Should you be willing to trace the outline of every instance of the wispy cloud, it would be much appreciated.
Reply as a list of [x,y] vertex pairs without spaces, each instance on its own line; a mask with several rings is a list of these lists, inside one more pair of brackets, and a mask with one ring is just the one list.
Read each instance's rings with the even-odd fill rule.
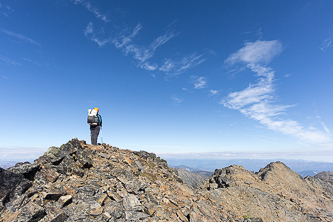
[[239,50],[235,53],[231,54],[225,61],[226,64],[228,64],[232,65],[239,62],[250,63],[267,63],[271,61],[274,57],[282,52],[282,45],[278,40],[266,41],[261,41],[259,40],[255,42],[247,42],[244,47]]
[[138,61],[138,67],[145,69],[149,71],[154,71],[159,69],[159,66],[155,63],[153,64],[149,61],[154,55],[157,49],[161,46],[165,44],[177,35],[173,31],[168,31],[162,35],[159,36],[152,41],[152,43],[146,46],[133,43],[134,39],[139,33],[143,28],[139,22],[130,34],[125,35],[125,31],[118,37],[113,40],[114,46],[119,49],[122,49],[125,55],[132,55],[134,59]]
[[94,14],[96,18],[103,20],[105,22],[109,22],[109,20],[107,16],[103,14],[95,7],[88,1],[84,0],[73,0],[71,1],[75,4],[79,4],[85,7],[88,11],[93,13]]
[[22,64],[13,60],[7,58],[0,55],[0,60],[8,64],[16,66],[21,66]]
[[129,44],[132,40],[139,32],[142,28],[142,25],[139,23],[138,23],[131,33],[127,35],[122,33],[119,37],[114,39],[113,42],[116,48],[122,48]]
[[182,100],[184,99],[177,98],[179,97],[172,96],[171,98],[175,104],[179,104],[184,101]]
[[2,32],[11,37],[13,37],[28,43],[39,46],[40,48],[41,44],[33,40],[32,39],[25,36],[21,34],[19,34],[3,29],[1,29]]
[[98,34],[94,29],[93,23],[91,22],[89,22],[85,30],[84,31],[84,35],[92,41],[98,44],[99,47],[103,47],[104,46],[112,40],[109,38],[105,39],[101,39],[97,37],[98,35]]
[[192,77],[194,80],[194,88],[197,89],[201,89],[207,87],[207,82],[206,77],[204,77],[192,76]]
[[203,59],[203,54],[199,55],[198,55],[195,53],[194,53],[189,56],[186,56],[178,60],[166,59],[164,63],[159,69],[161,71],[169,75],[177,75],[182,73],[189,69],[198,65],[205,61],[204,57]]
[[217,93],[220,91],[217,90],[210,90],[210,94],[213,95],[219,94]]
[[[111,42],[115,47],[123,51],[125,56],[131,55],[137,62],[137,67],[150,71],[159,71],[164,73],[169,76],[174,76],[184,72],[189,69],[198,65],[205,61],[202,54],[193,53],[188,56],[184,56],[177,59],[166,58],[163,62],[151,61],[159,47],[165,44],[178,35],[179,34],[172,30],[170,25],[164,33],[157,37],[149,44],[143,44],[137,43],[136,38],[143,29],[142,23],[138,23],[131,31],[128,27],[124,28],[116,34],[113,33],[113,37],[101,38],[101,36],[105,36],[104,29],[100,31],[96,31],[92,22],[89,23],[84,31],[84,35],[92,41],[97,43],[101,48]],[[105,21],[109,20],[104,16],[86,0],[72,0],[75,4],[79,4],[85,7],[96,15],[96,17],[103,19]]]
[[154,71],[158,69],[158,65],[154,64],[150,64],[149,62],[145,62],[141,64],[139,64],[140,68],[150,71]]
[[324,51],[328,48],[333,46],[333,36],[332,36],[328,38],[323,41],[320,48],[323,52]]
[[0,4],[0,14],[6,17],[9,17],[12,12],[14,12],[14,10],[8,5],[3,5],[1,2]]
[[27,62],[40,66],[41,66],[41,64],[30,59],[29,58],[25,58],[23,57],[22,59]]
[[320,116],[318,115],[316,115],[316,118],[317,120],[321,125],[327,134],[330,134],[330,130],[329,129],[323,121],[322,121]]
[[[226,61],[231,63],[240,62],[248,63],[247,68],[254,72],[258,78],[256,84],[251,84],[245,89],[241,91],[229,93],[227,97],[221,101],[224,106],[231,109],[238,110],[247,117],[258,121],[272,130],[295,136],[304,141],[320,144],[328,143],[331,142],[331,137],[327,130],[321,131],[314,128],[306,128],[296,121],[285,118],[287,109],[295,105],[283,105],[273,104],[275,100],[274,76],[275,74],[273,69],[256,64],[266,60],[263,55],[271,59],[278,54],[282,46],[274,46],[274,44],[281,44],[277,41],[270,41],[270,45],[262,41],[258,41],[254,43],[247,43],[246,46],[230,56]],[[256,48],[252,46],[256,44]]]
[[[124,44],[123,42],[122,46],[126,55],[131,54],[132,54],[134,59],[138,60],[140,65],[144,63],[154,56],[154,54],[158,47],[162,46],[164,44],[174,37],[176,35],[172,32],[168,32],[156,38],[150,45],[146,46],[139,45],[133,44]],[[133,34],[129,37],[133,36],[134,38],[134,31]]]

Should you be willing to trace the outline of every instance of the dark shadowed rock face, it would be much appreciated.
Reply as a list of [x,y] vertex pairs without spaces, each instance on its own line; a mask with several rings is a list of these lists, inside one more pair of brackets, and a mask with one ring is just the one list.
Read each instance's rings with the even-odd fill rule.
[[119,149],[105,144],[97,146],[88,145],[83,141],[74,139],[59,147],[52,147],[42,156],[33,163],[18,163],[13,167],[6,170],[0,168],[0,221],[35,221],[48,222],[77,221],[228,221],[332,221],[333,197],[333,185],[322,180],[310,177],[303,179],[280,162],[272,163],[257,174],[252,173],[239,166],[235,165],[215,171],[214,175],[197,189],[187,185],[178,175],[176,170],[168,167],[167,162],[154,154],[143,151],[137,152]]

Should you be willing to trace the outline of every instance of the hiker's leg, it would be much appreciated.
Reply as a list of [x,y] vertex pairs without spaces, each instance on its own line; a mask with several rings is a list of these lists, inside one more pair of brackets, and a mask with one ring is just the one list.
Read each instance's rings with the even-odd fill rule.
[[92,126],[90,127],[91,133],[91,144],[93,145],[97,145],[97,142],[98,132],[96,128],[96,126]]
[[96,144],[95,145],[99,144],[97,143],[98,139],[98,137],[100,130],[100,126],[96,126],[95,132],[96,134]]

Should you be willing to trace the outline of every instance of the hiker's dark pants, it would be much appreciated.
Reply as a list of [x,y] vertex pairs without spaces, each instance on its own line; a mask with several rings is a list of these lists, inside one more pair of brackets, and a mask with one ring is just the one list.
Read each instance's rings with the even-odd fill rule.
[[97,140],[100,130],[100,126],[90,126],[91,136],[91,144],[93,145],[97,145]]

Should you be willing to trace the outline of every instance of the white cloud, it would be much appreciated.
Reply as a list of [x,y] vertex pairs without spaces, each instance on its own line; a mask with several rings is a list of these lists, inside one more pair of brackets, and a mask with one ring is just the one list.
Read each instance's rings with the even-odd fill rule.
[[331,142],[331,136],[327,132],[320,131],[314,128],[307,129],[302,126],[296,121],[283,118],[282,114],[286,115],[285,111],[293,105],[273,105],[275,91],[273,83],[274,75],[274,71],[270,68],[263,67],[259,65],[249,64],[247,67],[251,69],[259,77],[257,84],[251,84],[245,89],[241,91],[229,93],[229,94],[221,103],[226,107],[240,111],[241,113],[250,118],[258,121],[272,130],[280,132],[289,135],[295,136],[301,140],[313,143],[322,144]]
[[[127,28],[120,32],[117,37],[109,38],[99,38],[100,34],[104,34],[103,29],[99,32],[95,30],[92,22],[90,22],[84,31],[84,35],[92,41],[96,43],[101,47],[105,45],[110,42],[117,48],[123,51],[124,55],[132,55],[135,60],[137,60],[137,66],[141,68],[149,71],[153,71],[158,70],[168,75],[177,75],[184,72],[189,69],[200,64],[205,61],[202,55],[198,55],[196,52],[188,56],[185,56],[177,60],[171,59],[165,59],[161,66],[156,63],[158,62],[152,62],[150,61],[153,57],[158,49],[160,47],[165,44],[172,39],[177,35],[174,31],[168,30],[163,34],[155,38],[150,44],[146,45],[139,44],[135,43],[135,38],[139,34],[143,27],[139,22],[134,29],[129,32]],[[87,1],[83,0],[72,0],[75,4],[79,4],[83,5],[89,9],[93,8]]]
[[42,45],[37,42],[21,34],[18,34],[7,30],[1,29],[1,31],[9,36],[14,37],[21,40],[25,42],[27,42],[31,44],[36,45],[40,47]]
[[171,98],[174,102],[175,104],[179,104],[184,101],[182,100],[184,99],[181,99],[177,97],[172,96]]
[[101,47],[105,46],[109,41],[110,43],[110,39],[106,39],[102,40],[98,38],[94,37],[90,39],[92,40],[92,41],[96,43]]
[[27,62],[40,66],[41,66],[41,64],[32,60],[28,58],[23,57],[22,59]]
[[154,71],[159,67],[155,64],[152,65],[148,62],[144,62],[146,63],[140,64],[138,65],[143,69],[150,71]]
[[98,18],[104,21],[105,22],[109,22],[109,21],[108,17],[100,12],[96,7],[92,6],[92,5],[89,1],[81,0],[71,0],[75,3],[73,4],[80,4],[85,7],[88,11],[94,14],[96,18]]
[[134,56],[133,57],[141,63],[143,63],[150,59],[154,54],[158,47],[159,47],[167,42],[175,36],[173,32],[169,32],[165,34],[158,37],[148,46],[141,46],[134,44],[128,44],[128,42],[122,44],[121,47],[124,47],[126,55],[130,53]]
[[91,21],[87,26],[85,30],[84,31],[85,36],[88,37],[88,35],[92,34],[94,31],[93,25]]
[[197,55],[196,53],[191,54],[193,55],[183,57],[182,59],[178,60],[176,60],[166,59],[164,63],[159,69],[161,71],[169,75],[177,75],[184,72],[189,69],[198,65],[205,61],[202,54],[201,55]]
[[249,87],[241,91],[237,92],[230,93],[228,96],[228,101],[225,105],[229,108],[234,109],[239,109],[243,107],[252,103],[256,103],[265,100],[272,99],[271,93],[274,91],[272,81],[273,81],[274,73],[275,72],[270,69],[252,65],[247,66],[253,70],[251,71],[257,72],[257,76],[260,76],[259,80],[257,84],[250,84]]
[[22,64],[13,60],[7,58],[0,55],[0,60],[3,61],[8,64],[16,66],[21,66]]
[[220,91],[217,90],[210,90],[211,95],[215,95]]
[[328,48],[332,46],[333,46],[333,36],[332,36],[328,38],[323,41],[322,44],[320,48],[323,52],[324,51]]
[[11,8],[11,7],[7,5],[2,5],[4,4],[0,3],[0,14],[6,17],[10,17],[8,16],[13,12],[15,11]]
[[138,35],[139,31],[142,29],[142,25],[139,22],[129,35],[122,34],[118,37],[113,40],[113,44],[114,44],[116,48],[122,49],[126,56],[127,55],[131,54],[134,59],[138,61],[138,67],[145,69],[149,71],[154,71],[158,69],[158,64],[152,64],[148,61],[154,56],[156,50],[161,46],[168,42],[171,39],[175,37],[174,33],[169,31],[164,34],[157,37],[151,44],[147,46],[139,45],[132,43],[134,38]]
[[142,25],[139,23],[138,23],[130,35],[126,36],[122,34],[121,36],[113,40],[113,42],[116,48],[122,48],[130,43],[132,40],[139,32],[142,28]]
[[159,69],[159,70],[163,72],[168,73],[172,70],[174,70],[177,65],[176,62],[175,62],[170,59],[166,59],[164,63]]
[[316,115],[316,117],[318,121],[321,125],[325,131],[326,133],[330,134],[330,131],[324,122],[322,121],[320,116],[318,115]]
[[274,57],[282,52],[282,45],[278,40],[266,41],[261,41],[259,40],[255,42],[250,42],[246,43],[244,47],[239,50],[228,57],[225,61],[226,64],[228,64],[232,65],[238,62],[253,63],[267,63],[271,61]]
[[99,35],[95,32],[94,27],[92,22],[89,22],[85,30],[84,31],[85,36],[88,38],[90,38],[90,40],[96,43],[101,47],[105,46],[105,45],[111,41],[111,39],[110,38],[106,39],[101,39],[96,36]]
[[207,86],[207,82],[205,77],[200,77],[192,76],[192,78],[195,78],[194,88],[197,89],[201,89],[206,87]]

